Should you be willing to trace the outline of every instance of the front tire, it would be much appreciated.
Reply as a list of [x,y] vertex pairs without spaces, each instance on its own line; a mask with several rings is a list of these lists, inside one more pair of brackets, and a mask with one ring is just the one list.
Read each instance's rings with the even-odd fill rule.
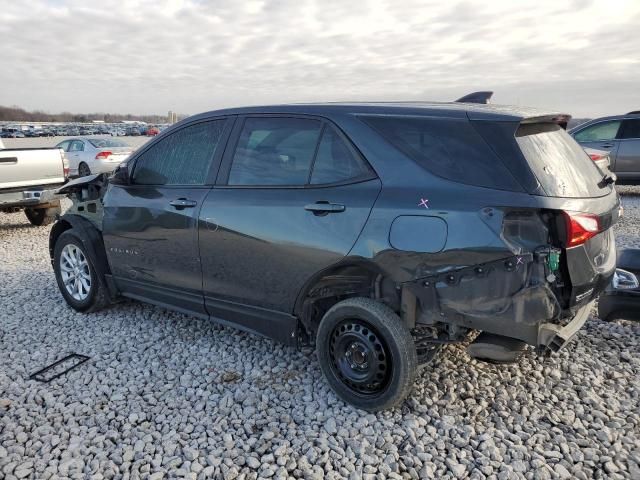
[[68,305],[80,312],[91,312],[104,308],[108,303],[108,293],[106,287],[97,274],[90,255],[88,255],[82,241],[72,228],[62,233],[57,239],[54,250],[54,270],[59,289]]
[[325,314],[319,326],[316,339],[316,347],[321,369],[328,382],[337,395],[346,402],[366,411],[377,411],[392,408],[400,404],[412,391],[418,363],[415,344],[409,330],[395,312],[385,305],[372,299],[364,298],[351,298],[337,303]]

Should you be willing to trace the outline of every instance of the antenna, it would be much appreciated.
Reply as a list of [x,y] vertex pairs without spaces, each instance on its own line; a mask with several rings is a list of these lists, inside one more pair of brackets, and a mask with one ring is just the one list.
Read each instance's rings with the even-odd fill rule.
[[471,103],[484,104],[488,104],[493,94],[493,91],[480,91],[478,92],[474,92],[466,95],[456,100],[455,102],[460,103]]

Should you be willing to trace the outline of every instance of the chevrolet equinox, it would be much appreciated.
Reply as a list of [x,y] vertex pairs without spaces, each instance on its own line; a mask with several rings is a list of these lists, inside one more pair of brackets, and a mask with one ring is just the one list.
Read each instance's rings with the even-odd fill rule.
[[494,362],[515,362],[528,343],[542,356],[561,349],[585,323],[593,302],[614,274],[616,257],[612,227],[620,215],[620,201],[609,176],[603,174],[564,129],[569,116],[524,108],[464,103],[354,103],[235,108],[200,114],[177,123],[139,149],[109,177],[95,175],[72,181],[59,191],[73,198],[73,207],[54,224],[50,236],[50,253],[58,285],[66,302],[77,311],[92,312],[124,296],[251,331],[293,346],[315,346],[321,370],[338,397],[371,412],[396,406],[410,393],[419,365],[429,362],[442,345],[467,341],[470,356]]

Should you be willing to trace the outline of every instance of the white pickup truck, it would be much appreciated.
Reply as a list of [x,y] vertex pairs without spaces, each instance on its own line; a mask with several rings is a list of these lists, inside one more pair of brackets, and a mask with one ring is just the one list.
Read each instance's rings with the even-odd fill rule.
[[46,148],[6,149],[0,139],[0,212],[8,213],[24,210],[27,218],[31,224],[40,226],[51,223],[60,212],[60,197],[53,192],[67,181],[68,174],[68,164],[63,151],[57,148]]

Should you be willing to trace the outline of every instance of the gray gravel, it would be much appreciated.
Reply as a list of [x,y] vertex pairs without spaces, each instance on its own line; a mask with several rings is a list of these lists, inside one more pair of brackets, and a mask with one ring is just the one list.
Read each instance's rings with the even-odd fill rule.
[[[29,227],[22,214],[0,215],[0,478],[215,478],[393,479],[398,478],[579,478],[640,478],[640,325],[627,322],[605,323],[592,318],[575,343],[543,365],[529,356],[517,365],[498,367],[471,360],[462,346],[449,346],[441,351],[433,364],[422,372],[412,395],[401,408],[373,415],[358,411],[338,400],[322,378],[315,357],[236,330],[134,302],[120,304],[102,312],[86,315],[74,313],[58,293],[47,252],[48,228]],[[92,360],[47,385],[28,380],[29,374],[70,352],[90,355]],[[626,217],[618,229],[620,243],[640,245],[640,189],[625,189]]]

